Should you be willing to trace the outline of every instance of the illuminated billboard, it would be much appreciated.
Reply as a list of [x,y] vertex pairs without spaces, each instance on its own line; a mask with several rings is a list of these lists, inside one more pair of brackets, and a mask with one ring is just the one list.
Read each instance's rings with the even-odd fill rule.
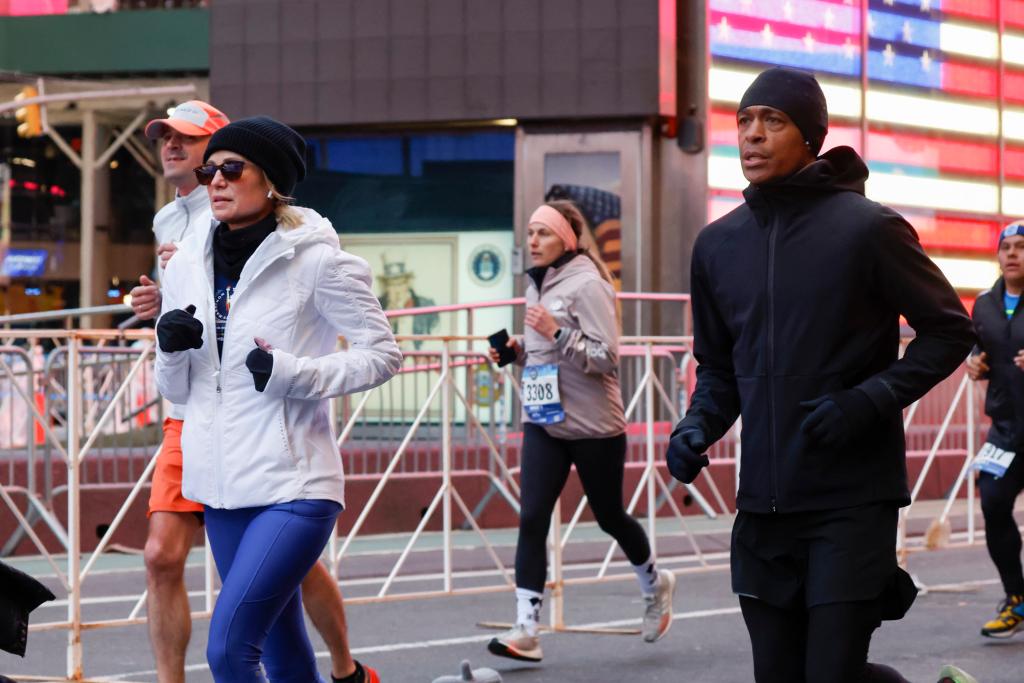
[[736,149],[735,107],[748,84],[769,64],[813,70],[824,88],[831,116],[831,128],[824,148],[848,144],[863,156],[870,169],[867,196],[898,208],[917,228],[923,243],[955,285],[967,295],[990,285],[997,272],[991,262],[999,225],[1024,215],[1024,2],[1014,0],[708,0],[710,118],[709,217],[715,219],[742,201],[739,191],[745,186]]

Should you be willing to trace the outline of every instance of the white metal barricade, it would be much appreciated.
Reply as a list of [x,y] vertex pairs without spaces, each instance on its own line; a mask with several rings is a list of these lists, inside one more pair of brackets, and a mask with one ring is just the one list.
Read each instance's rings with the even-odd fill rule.
[[[98,560],[125,519],[130,508],[149,479],[156,461],[155,456],[150,459],[87,561],[82,551],[81,502],[83,488],[81,472],[98,440],[119,409],[137,377],[152,361],[154,343],[151,331],[113,332],[0,331],[0,341],[58,339],[61,343],[55,350],[66,357],[66,412],[62,435],[45,416],[32,396],[22,389],[17,392],[50,445],[60,456],[66,470],[67,511],[66,526],[58,521],[51,501],[41,501],[36,493],[29,496],[32,505],[60,538],[65,557],[63,570],[57,555],[43,543],[31,522],[19,508],[11,496],[19,488],[5,483],[0,486],[0,496],[24,533],[53,570],[66,596],[67,612],[65,620],[31,624],[30,631],[66,630],[68,635],[65,674],[66,680],[84,680],[82,637],[83,631],[145,623],[139,613],[145,601],[145,594],[124,618],[87,620],[82,613],[82,588]],[[131,352],[136,356],[127,374],[118,382],[107,382],[111,395],[102,411],[97,408],[85,429],[86,386],[97,379],[82,363],[83,355],[106,354],[112,349],[84,345],[88,343],[99,344],[113,340],[138,340],[143,346]],[[207,551],[206,609],[192,615],[198,618],[210,616],[213,603],[212,559]],[[0,371],[10,378],[15,374],[10,365],[0,358]]]
[[[480,522],[460,488],[459,476],[480,476],[497,499],[518,512],[518,467],[505,440],[518,419],[517,381],[513,370],[494,371],[481,349],[479,336],[415,337],[424,347],[408,353],[402,373],[428,387],[414,402],[412,414],[380,463],[356,475],[372,482],[373,488],[345,537],[333,536],[324,555],[336,577],[379,508],[387,487],[403,477],[433,477],[437,484],[426,510],[387,566],[372,581],[374,595],[353,598],[352,602],[384,601],[512,590],[513,580],[491,529]],[[154,456],[131,482],[118,482],[127,492],[123,503],[89,559],[82,552],[82,495],[89,485],[81,475],[105,434],[121,435],[112,424],[149,407],[148,382],[139,381],[151,368],[154,341],[151,331],[0,331],[0,378],[6,378],[5,399],[22,403],[26,428],[25,458],[42,450],[33,437],[35,431],[66,472],[67,524],[62,526],[44,486],[18,486],[10,476],[0,479],[0,498],[25,535],[53,569],[67,598],[66,619],[32,625],[31,631],[64,630],[67,634],[66,680],[84,680],[82,642],[83,631],[144,623],[145,594],[141,594],[124,617],[88,620],[83,614],[81,589],[147,483],[155,463]],[[635,441],[643,446],[643,457],[633,464],[642,469],[628,504],[632,513],[645,501],[647,527],[654,547],[660,533],[671,527],[689,540],[689,551],[676,556],[659,555],[663,566],[668,559],[682,572],[715,571],[727,568],[727,553],[703,553],[673,495],[677,484],[662,473],[666,428],[677,420],[691,389],[693,363],[689,337],[629,337],[622,339],[622,362],[636,362],[638,380],[627,388],[626,405]],[[963,482],[968,481],[978,426],[975,387],[959,377],[906,411],[906,425],[931,436],[931,443],[912,494],[916,504],[936,458],[953,451],[965,460],[938,519],[946,521]],[[565,562],[565,552],[579,534],[585,499],[581,501],[565,526],[557,505],[550,540],[551,622],[554,629],[573,630],[564,623],[566,585],[632,578],[632,572],[611,573],[614,546],[609,547],[591,573]],[[388,390],[386,385],[336,403],[341,419],[337,442],[343,453],[360,438],[371,438],[386,426],[394,432],[398,413],[378,401]],[[440,516],[439,572],[403,572],[434,516]],[[493,569],[459,568],[454,543],[460,514]],[[708,518],[731,510],[707,469],[700,480],[709,497],[693,485],[685,489]],[[205,551],[204,604],[192,617],[210,616],[217,586],[209,550]],[[735,431],[712,453],[712,463],[736,464],[739,454]],[[26,349],[44,340],[53,347],[46,366],[27,382],[35,363]],[[434,451],[423,463],[403,470],[423,429]],[[35,531],[40,520],[58,536],[66,557],[62,561]],[[472,392],[478,373],[483,373],[493,401],[485,410]],[[901,525],[900,551],[923,549],[923,540]],[[968,488],[968,529],[961,541],[976,543],[972,486]],[[56,398],[39,403],[35,383],[56,391]],[[948,443],[953,430],[964,443],[959,451]],[[415,586],[428,586],[420,590],[399,590],[402,579]],[[931,426],[925,417],[942,413],[942,422]],[[474,456],[457,452],[470,443]],[[17,496],[28,496],[23,512]],[[103,365],[120,364],[116,372]]]

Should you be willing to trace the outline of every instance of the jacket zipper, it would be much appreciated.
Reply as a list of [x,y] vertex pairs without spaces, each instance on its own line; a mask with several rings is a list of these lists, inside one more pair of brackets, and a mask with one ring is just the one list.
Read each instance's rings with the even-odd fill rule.
[[[212,344],[210,346],[215,370],[214,375],[216,386],[216,399],[214,419],[216,426],[216,440],[215,475],[217,482],[217,498],[219,507],[223,507],[224,503],[223,478],[221,465],[222,443],[221,407],[223,394],[221,380],[221,358],[216,348],[216,312],[215,312]],[[248,279],[246,289],[250,283],[277,259],[294,252],[293,248],[275,255],[267,261],[259,265],[259,269]],[[204,254],[203,265],[206,270],[209,283],[209,290],[214,307],[216,309],[215,294],[215,288],[212,259],[207,269]],[[231,318],[230,313],[225,323],[223,346],[227,345],[228,334]],[[237,292],[233,304],[237,305]]]
[[222,439],[220,414],[221,414],[222,391],[220,375],[221,375],[219,368],[215,371],[216,387],[216,403],[214,409],[214,420],[217,427],[216,441],[217,443],[217,457],[214,458],[215,466],[215,474],[217,482],[217,498],[219,506],[223,507],[223,480],[221,464],[221,445]]
[[208,291],[214,312],[213,324],[209,347],[213,366],[216,386],[214,413],[213,419],[216,426],[214,466],[214,474],[216,481],[216,496],[218,507],[223,507],[223,481],[221,463],[222,444],[221,425],[221,404],[222,394],[220,357],[216,347],[216,306],[215,289],[212,260],[208,268],[204,253],[202,263],[208,279]]
[[770,500],[772,513],[777,512],[777,468],[775,460],[775,425],[776,415],[774,395],[774,281],[776,226],[777,218],[773,213],[768,232],[767,279],[766,285],[768,318],[767,341],[767,369],[769,396],[769,456],[771,483]]
[[[1005,319],[1006,326],[1006,343],[1012,347],[1013,337],[1013,321],[1017,318],[1023,308],[1019,299],[1013,313],[1009,318]],[[1014,411],[1012,426],[1012,435],[1013,443],[1017,443],[1019,436],[1018,421],[1019,423],[1017,406],[1013,405]],[[1006,285],[1004,279],[1002,285],[1002,292],[1003,300],[997,302],[997,308],[1001,311],[1000,320],[1005,318],[1005,305]],[[1024,292],[1020,297],[1024,300]]]

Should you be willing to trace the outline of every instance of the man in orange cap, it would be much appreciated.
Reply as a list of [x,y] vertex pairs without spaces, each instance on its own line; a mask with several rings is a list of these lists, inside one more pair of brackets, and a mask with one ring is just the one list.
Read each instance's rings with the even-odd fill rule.
[[[212,220],[207,193],[199,189],[193,169],[203,163],[203,156],[210,136],[230,121],[224,114],[204,101],[192,100],[179,105],[169,111],[168,118],[150,120],[145,129],[146,138],[161,141],[160,154],[164,178],[177,189],[175,199],[163,207],[155,216],[153,228],[158,246],[161,270],[182,241],[198,231],[203,238]],[[153,319],[160,311],[160,292],[157,284],[143,274],[140,278],[141,285],[131,291],[133,312],[144,320]]]
[[[191,611],[184,579],[185,564],[196,533],[203,523],[203,506],[184,498],[181,491],[182,473],[181,434],[184,412],[181,406],[172,405],[163,426],[164,438],[153,475],[149,505],[149,530],[144,554],[147,573],[147,607],[149,631],[160,683],[184,683],[185,656],[191,632]],[[229,123],[228,117],[207,102],[193,100],[175,106],[166,118],[151,120],[145,128],[145,136],[159,143],[164,178],[176,188],[176,197],[156,214],[153,225],[161,271],[180,246],[195,239],[203,245],[213,223],[208,193],[199,186],[193,169],[203,164],[203,156],[212,134]],[[325,566],[318,561],[302,583],[303,604],[331,652],[333,680],[348,683],[380,683],[378,673],[354,660],[348,647],[347,627],[340,590]],[[139,285],[130,292],[133,312],[144,321],[158,316],[162,300],[159,285],[143,274]]]

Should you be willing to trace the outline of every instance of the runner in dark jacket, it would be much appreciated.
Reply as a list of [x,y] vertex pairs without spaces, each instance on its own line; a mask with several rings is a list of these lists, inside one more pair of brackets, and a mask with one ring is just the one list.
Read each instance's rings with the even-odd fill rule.
[[[898,506],[908,504],[902,410],[957,368],[974,343],[970,322],[954,290],[924,253],[912,227],[895,212],[863,197],[868,168],[852,149],[840,146],[817,158],[827,130],[827,112],[822,91],[811,75],[777,67],[761,74],[744,95],[737,116],[746,203],[702,230],[693,252],[691,278],[698,383],[689,410],[673,434],[667,458],[674,477],[690,482],[707,462],[704,452],[742,415],[742,461],[731,557],[734,593],[738,593],[753,648],[756,681],[902,681],[892,669],[866,664],[870,635],[883,618],[900,618],[914,597],[913,585],[897,567],[895,549]],[[901,314],[918,333],[902,359],[898,359]]]
[[1024,575],[1021,562],[1022,539],[1013,514],[1016,499],[1024,487],[1024,457],[1017,457],[1024,445],[1024,317],[1018,304],[1024,287],[1024,221],[1008,225],[1000,234],[998,256],[1002,275],[992,288],[978,297],[973,310],[973,319],[978,338],[977,352],[967,362],[968,375],[975,380],[987,378],[989,382],[986,394],[985,411],[992,421],[985,444],[974,464],[980,471],[978,481],[985,524],[987,549],[1000,575],[1006,598],[999,606],[996,617],[982,626],[981,635],[995,638],[1008,637],[1024,627]]

